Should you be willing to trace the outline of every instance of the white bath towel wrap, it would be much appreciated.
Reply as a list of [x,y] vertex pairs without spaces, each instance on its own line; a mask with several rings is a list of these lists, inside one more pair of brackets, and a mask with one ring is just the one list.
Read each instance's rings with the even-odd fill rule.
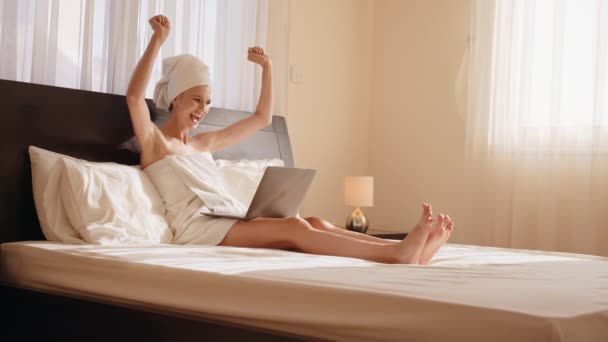
[[248,209],[230,193],[224,180],[216,166],[211,154],[207,152],[202,152],[188,155],[169,155],[145,168],[144,171],[157,189],[162,198],[167,210],[166,215],[174,235],[173,243],[182,244],[192,244],[215,245],[221,242],[232,226],[240,220],[207,216],[201,213],[204,209],[238,212],[244,212]]

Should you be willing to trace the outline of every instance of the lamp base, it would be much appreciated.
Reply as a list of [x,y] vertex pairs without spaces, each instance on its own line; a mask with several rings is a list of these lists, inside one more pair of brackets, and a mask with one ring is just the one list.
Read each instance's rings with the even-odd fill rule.
[[347,218],[345,228],[348,230],[362,233],[366,233],[368,229],[369,225],[369,221],[367,218],[359,208],[356,208]]

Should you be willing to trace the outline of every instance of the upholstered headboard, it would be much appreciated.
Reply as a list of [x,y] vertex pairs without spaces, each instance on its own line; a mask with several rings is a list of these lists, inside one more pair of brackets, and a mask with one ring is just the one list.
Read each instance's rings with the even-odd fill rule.
[[[3,100],[0,106],[0,231],[0,242],[44,239],[37,218],[32,194],[31,173],[28,146],[32,145],[91,161],[111,161],[131,165],[139,164],[139,147],[135,138],[124,96],[3,80],[0,80],[0,92]],[[256,159],[281,158],[287,166],[293,166],[292,152],[285,119],[274,115],[272,124],[236,145],[213,155],[222,159]],[[213,108],[192,135],[204,131],[220,129],[250,114],[246,112]],[[159,110],[148,100],[152,120],[160,125],[167,120],[169,113]]]

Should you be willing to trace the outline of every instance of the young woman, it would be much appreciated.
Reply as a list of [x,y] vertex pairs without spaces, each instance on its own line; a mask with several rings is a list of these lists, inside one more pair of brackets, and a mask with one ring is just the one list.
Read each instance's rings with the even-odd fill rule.
[[268,125],[272,119],[272,90],[271,81],[272,63],[261,48],[256,47],[248,49],[248,60],[263,68],[261,93],[255,113],[221,130],[200,133],[194,136],[188,134],[208,113],[211,102],[211,83],[207,66],[194,56],[182,55],[163,60],[163,77],[155,87],[154,100],[157,107],[167,109],[172,113],[166,124],[159,128],[150,119],[150,114],[145,101],[145,92],[158,51],[170,32],[170,24],[166,16],[158,15],[149,20],[154,33],[144,54],[135,69],[128,88],[127,101],[135,133],[141,148],[141,166],[157,188],[167,208],[167,218],[174,234],[173,243],[285,249],[292,249],[307,253],[351,257],[386,263],[426,264],[446,241],[455,225],[450,217],[442,214],[434,220],[430,204],[424,204],[421,218],[403,241],[390,241],[338,228],[319,218],[261,218],[245,221],[206,216],[200,212],[202,208],[230,207],[239,209],[243,207],[229,192],[213,161],[211,153],[235,144]]

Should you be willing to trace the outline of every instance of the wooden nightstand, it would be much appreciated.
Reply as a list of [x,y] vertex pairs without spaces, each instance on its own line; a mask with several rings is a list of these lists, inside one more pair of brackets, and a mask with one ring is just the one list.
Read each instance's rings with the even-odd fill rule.
[[[367,229],[369,230],[365,233],[368,235],[385,239],[391,239],[400,240],[404,239],[407,235],[408,233],[404,232],[400,232],[381,230],[371,229]],[[336,226],[343,229],[345,229],[346,228],[342,227]]]
[[407,235],[408,234],[404,232],[400,232],[388,231],[380,230],[368,229],[367,233],[366,234],[377,237],[385,239],[393,239],[400,240],[404,239]]

